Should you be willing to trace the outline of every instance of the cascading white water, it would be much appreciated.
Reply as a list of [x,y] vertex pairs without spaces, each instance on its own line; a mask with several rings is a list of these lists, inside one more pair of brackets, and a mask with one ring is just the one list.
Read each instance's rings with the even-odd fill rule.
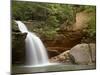
[[17,23],[19,28],[22,33],[28,33],[26,39],[25,38],[26,50],[26,58],[27,56],[26,60],[26,64],[30,66],[43,65],[50,63],[49,62],[47,53],[45,48],[42,42],[39,38],[40,37],[38,37],[33,33],[29,31],[28,30],[26,26],[25,27],[25,23],[24,25],[21,21],[16,21],[16,23]]

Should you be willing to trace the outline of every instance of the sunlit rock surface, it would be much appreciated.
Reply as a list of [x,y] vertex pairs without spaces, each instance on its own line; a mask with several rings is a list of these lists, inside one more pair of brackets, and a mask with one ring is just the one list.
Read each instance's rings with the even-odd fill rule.
[[96,53],[95,55],[96,51],[95,44],[79,44],[75,46],[70,50],[69,54],[70,53],[72,55],[75,61],[75,63],[80,64],[86,64],[87,65],[88,64],[95,63],[96,59]]

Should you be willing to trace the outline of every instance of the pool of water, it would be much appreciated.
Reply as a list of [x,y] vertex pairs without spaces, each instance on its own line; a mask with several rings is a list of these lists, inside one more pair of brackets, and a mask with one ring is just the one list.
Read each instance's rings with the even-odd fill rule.
[[52,65],[40,66],[34,67],[30,66],[32,67],[28,66],[12,66],[12,73],[17,74],[31,74],[35,73],[48,72],[52,72],[65,71],[70,71],[83,70],[87,70],[96,69],[96,66],[94,65],[70,65],[62,64],[64,65],[58,64],[54,65]]

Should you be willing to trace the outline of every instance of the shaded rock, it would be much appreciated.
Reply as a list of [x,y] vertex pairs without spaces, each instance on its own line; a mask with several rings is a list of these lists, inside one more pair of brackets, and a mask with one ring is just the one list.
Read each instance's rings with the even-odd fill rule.
[[21,33],[19,29],[17,24],[13,21],[12,24],[12,64],[24,64],[25,62],[25,39],[27,35],[27,33]]
[[96,45],[92,43],[90,45],[89,43],[91,50],[91,52],[92,62],[96,63]]
[[83,43],[85,44],[79,44],[75,46],[70,50],[69,54],[73,56],[74,59],[76,64],[88,64],[93,63],[93,60],[95,63],[95,56],[96,58],[95,53],[96,49],[95,48],[95,44],[87,44]]
[[56,50],[48,50],[49,59],[50,58],[56,56],[60,54],[61,53]]
[[[54,39],[50,40],[47,38],[42,38],[43,41],[45,46],[50,47],[59,47],[59,49],[53,49],[55,50],[62,51],[63,52],[67,50],[69,50],[74,46],[82,42],[81,41],[81,40],[83,36],[81,35],[83,35],[81,31],[59,31],[58,35],[56,35]],[[63,49],[60,49],[61,48]],[[64,49],[65,48],[67,49]]]
[[20,33],[13,33],[12,36],[12,63],[15,64],[24,64],[25,62],[25,40],[27,33],[23,33],[19,32]]
[[63,47],[47,47],[47,49],[51,51],[55,50],[60,53],[61,53],[67,50],[67,48]]

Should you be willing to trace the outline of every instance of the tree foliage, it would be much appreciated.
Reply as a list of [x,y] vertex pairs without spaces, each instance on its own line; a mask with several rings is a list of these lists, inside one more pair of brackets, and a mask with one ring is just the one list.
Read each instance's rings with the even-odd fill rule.
[[[73,6],[71,5],[62,4],[48,3],[40,3],[36,2],[38,3],[31,2],[27,2],[13,1],[12,4],[12,15],[13,19],[17,20],[26,21],[30,20],[34,20],[41,24],[41,26],[39,25],[40,26],[36,26],[38,27],[32,30],[34,31],[34,30],[38,32],[38,31],[40,32],[41,30],[44,34],[45,31],[45,34],[49,35],[50,33],[50,35],[56,32],[57,28],[58,30],[61,24],[62,24],[67,20],[68,20],[68,24],[70,25],[74,24],[72,23],[75,22],[75,17],[76,13],[74,13]],[[40,23],[42,20],[43,24]]]
[[88,13],[92,13],[95,14],[91,16],[90,15],[91,19],[88,23],[88,27],[87,30],[89,37],[94,37],[96,33],[96,29],[95,31],[96,26],[95,15],[96,17],[95,12],[96,14],[95,9],[96,9],[95,6],[91,6],[79,5],[73,5],[69,4],[71,5],[65,4],[49,3],[45,3],[33,2],[17,1],[12,1],[12,16],[14,20],[18,20],[25,21],[32,20],[33,24],[32,31],[34,31],[41,34],[42,35],[49,37],[55,36],[57,34],[57,30],[59,30],[62,24],[63,26],[66,23],[65,27],[66,26],[73,25],[75,23],[76,19],[76,13],[80,12],[85,11]]

